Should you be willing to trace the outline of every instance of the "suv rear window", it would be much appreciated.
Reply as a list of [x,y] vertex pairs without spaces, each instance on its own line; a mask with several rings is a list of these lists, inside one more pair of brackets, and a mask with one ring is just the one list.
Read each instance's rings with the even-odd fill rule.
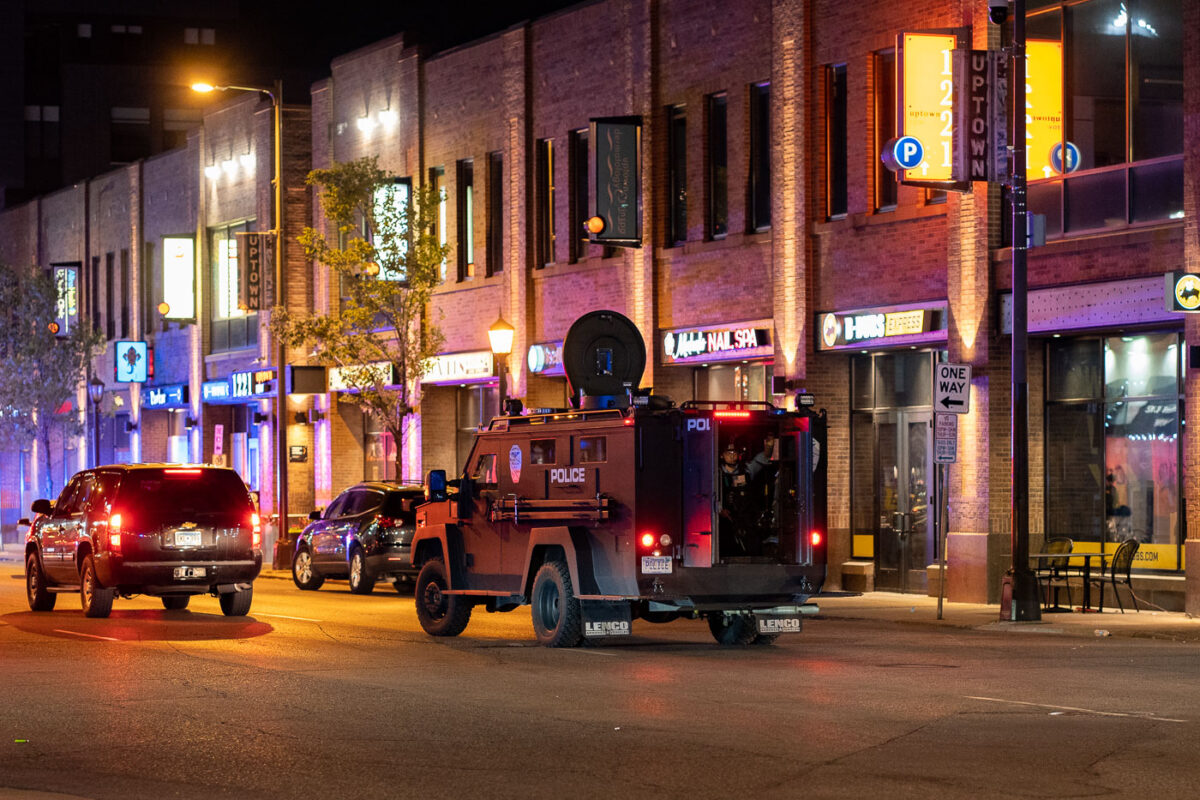
[[120,483],[118,504],[136,510],[139,517],[162,518],[200,512],[225,512],[248,513],[253,510],[246,487],[239,476],[231,470],[213,469],[166,468],[131,470]]
[[423,494],[407,494],[395,492],[390,492],[386,497],[381,514],[401,520],[403,526],[415,525],[415,506],[424,502]]

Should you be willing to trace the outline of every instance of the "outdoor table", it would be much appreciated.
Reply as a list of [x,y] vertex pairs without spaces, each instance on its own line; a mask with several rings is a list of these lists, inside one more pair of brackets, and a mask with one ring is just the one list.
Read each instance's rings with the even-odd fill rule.
[[[1099,559],[1102,576],[1105,560],[1113,557],[1114,553],[1094,552],[1083,552],[1074,551],[1067,553],[1032,553],[1028,555],[1031,560],[1044,560],[1064,558],[1072,559],[1079,558],[1083,559],[1083,568],[1080,574],[1083,579],[1083,604],[1080,608],[1080,612],[1091,612],[1096,610],[1090,607],[1090,588],[1091,560],[1094,558]],[[1064,609],[1057,607],[1046,609],[1048,612],[1067,611],[1071,609]]]

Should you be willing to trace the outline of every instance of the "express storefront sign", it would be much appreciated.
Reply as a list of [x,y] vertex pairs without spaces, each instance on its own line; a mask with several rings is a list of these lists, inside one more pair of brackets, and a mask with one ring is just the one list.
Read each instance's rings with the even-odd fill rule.
[[946,341],[946,305],[942,304],[878,308],[843,312],[828,312],[817,314],[818,350],[836,350],[846,348],[861,348],[865,345],[881,345],[888,346],[930,344]]
[[772,329],[770,319],[728,325],[668,330],[663,336],[663,360],[665,364],[673,364],[766,358],[773,356]]

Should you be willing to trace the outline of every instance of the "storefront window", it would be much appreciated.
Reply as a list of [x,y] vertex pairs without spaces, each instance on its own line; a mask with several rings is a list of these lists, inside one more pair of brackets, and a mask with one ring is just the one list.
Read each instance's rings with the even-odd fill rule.
[[249,313],[239,305],[239,258],[237,233],[253,230],[254,225],[252,221],[209,229],[209,240],[213,295],[210,311],[211,331],[211,352],[218,352],[255,346],[258,340],[257,313]]
[[1048,348],[1049,374],[1046,413],[1046,536],[1068,536],[1080,543],[1115,544],[1132,537],[1141,543],[1137,564],[1144,568],[1178,570],[1181,565],[1179,549],[1183,536],[1178,477],[1180,413],[1180,341],[1176,333],[1052,341]]
[[464,386],[457,390],[457,447],[456,463],[464,464],[473,444],[476,431],[489,424],[491,419],[498,414],[498,388],[491,386]]
[[368,414],[364,414],[364,475],[366,480],[396,480],[396,446],[392,434],[384,429],[377,419]]
[[768,366],[760,363],[747,363],[732,365],[719,365],[697,369],[695,379],[695,397],[699,400],[748,401],[768,401],[769,377]]

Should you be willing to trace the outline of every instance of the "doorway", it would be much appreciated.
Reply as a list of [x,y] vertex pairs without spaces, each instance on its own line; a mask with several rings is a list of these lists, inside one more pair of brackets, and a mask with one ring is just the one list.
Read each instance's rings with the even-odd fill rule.
[[874,583],[876,590],[909,593],[927,592],[926,568],[937,558],[933,516],[929,513],[932,484],[932,364],[941,354],[935,350],[862,354],[852,358],[851,485],[852,557],[874,560]]

